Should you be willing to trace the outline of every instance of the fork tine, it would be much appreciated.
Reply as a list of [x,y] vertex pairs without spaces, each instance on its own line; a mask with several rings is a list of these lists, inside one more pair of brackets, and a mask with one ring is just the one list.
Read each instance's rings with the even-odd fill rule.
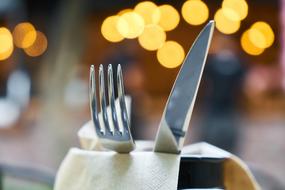
[[106,101],[105,91],[104,76],[104,71],[103,66],[104,65],[100,64],[99,69],[99,97],[100,107],[102,114],[103,120],[105,127],[105,133],[111,133],[113,136],[113,131],[110,127],[108,120],[107,106]]
[[117,80],[118,92],[119,102],[122,114],[121,113],[122,121],[124,126],[124,130],[123,133],[128,132],[129,126],[129,120],[126,107],[125,98],[124,89],[123,78],[122,71],[120,63],[117,68]]
[[118,65],[117,77],[117,81],[118,87],[117,89],[119,102],[115,99],[114,80],[113,71],[112,65],[108,65],[108,75],[107,79],[108,87],[108,101],[109,105],[107,106],[105,86],[104,70],[103,65],[99,66],[98,82],[99,88],[99,110],[97,107],[97,96],[96,89],[95,70],[93,64],[90,68],[90,79],[89,90],[90,104],[91,114],[92,120],[94,124],[97,136],[99,137],[99,141],[102,147],[110,150],[114,150],[120,153],[128,153],[133,150],[134,150],[135,146],[130,130],[129,123],[129,119],[127,113],[124,91],[122,71],[120,65]]
[[120,132],[120,134],[122,133],[119,127],[117,115],[117,112],[115,104],[115,99],[114,88],[113,71],[112,66],[110,63],[108,66],[108,90],[109,104],[111,108],[111,113],[113,121],[114,126],[114,130],[115,129]]
[[95,72],[94,65],[91,65],[90,68],[90,76],[89,89],[90,107],[91,116],[92,120],[94,123],[95,128],[102,132],[102,128],[101,130],[98,119],[97,101],[96,94],[96,89]]

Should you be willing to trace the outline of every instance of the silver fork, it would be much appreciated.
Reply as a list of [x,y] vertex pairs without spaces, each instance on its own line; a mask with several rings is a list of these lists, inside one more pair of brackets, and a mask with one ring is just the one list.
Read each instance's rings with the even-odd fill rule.
[[98,112],[97,105],[96,87],[95,72],[94,65],[91,65],[90,70],[90,82],[89,86],[90,106],[92,120],[94,124],[96,133],[102,146],[107,149],[113,150],[120,153],[127,153],[133,150],[135,146],[130,130],[130,126],[129,121],[126,105],[124,92],[123,77],[122,72],[121,65],[118,65],[117,70],[117,87],[118,97],[119,98],[115,99],[114,85],[113,72],[112,65],[109,64],[108,67],[108,100],[109,106],[107,107],[106,95],[105,95],[104,72],[103,65],[99,65],[99,102],[100,112]]

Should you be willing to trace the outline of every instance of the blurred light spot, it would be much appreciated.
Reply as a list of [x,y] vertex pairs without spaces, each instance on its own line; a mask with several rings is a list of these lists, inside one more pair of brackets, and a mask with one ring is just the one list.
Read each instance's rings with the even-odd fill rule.
[[225,16],[223,11],[221,10],[223,9],[219,9],[216,13],[214,17],[214,19],[216,22],[216,28],[221,32],[225,34],[230,34],[234,33],[238,31],[240,27],[240,21],[238,21],[232,20]]
[[144,19],[138,14],[134,12],[126,12],[128,13],[124,13],[119,19],[117,25],[118,32],[124,37],[129,39],[133,39],[139,36],[143,32],[144,28]]
[[126,8],[128,9],[124,9],[118,12],[119,17],[120,16],[124,14],[125,13],[134,11],[130,8]]
[[19,70],[15,70],[17,71],[13,71],[9,77],[7,83],[7,97],[15,102],[23,108],[27,106],[29,102],[30,98],[31,85],[31,81],[29,76],[26,72]]
[[166,39],[166,34],[164,31],[160,26],[152,24],[153,25],[148,25],[144,28],[144,32],[139,36],[138,41],[139,39],[139,44],[144,48],[151,51],[156,50],[161,47],[164,43]]
[[177,67],[182,64],[183,60],[184,60],[185,54],[183,47],[178,43],[174,41],[168,41],[164,43],[164,44],[157,52],[157,58],[160,64],[165,67],[168,68],[173,68]]
[[145,25],[152,24],[157,24],[159,22],[160,16],[160,12],[158,11],[158,7],[153,2],[149,1],[144,1],[139,3],[135,6],[134,11],[135,12],[142,16],[144,20],[145,24]]
[[13,45],[12,45],[9,50],[8,50],[5,52],[0,53],[0,61],[3,60],[8,59],[11,55],[12,54],[14,49]]
[[185,2],[182,7],[182,15],[186,22],[187,22],[192,25],[199,25],[204,23],[208,18],[209,14],[209,10],[207,6],[203,1],[197,0],[189,0]]
[[166,31],[170,31],[176,28],[179,23],[180,19],[180,16],[178,12],[175,8],[170,5],[161,5],[163,6],[159,6],[160,16],[159,22],[158,24]]
[[224,16],[231,20],[235,21],[239,21],[241,20],[239,15],[235,10],[228,8],[222,8],[222,9]]
[[12,53],[14,48],[13,45],[13,40],[11,32],[6,28],[5,27],[1,27],[0,30],[0,60],[4,60],[8,58]]
[[262,49],[266,48],[266,38],[264,34],[260,31],[254,28],[251,28],[247,31],[249,32],[248,36],[249,34],[249,39],[254,46],[255,46]]
[[[225,12],[225,15],[229,16],[229,18],[230,18],[236,21],[245,19],[248,14],[248,6],[246,1],[244,0],[224,0],[222,4],[222,9],[229,10]],[[236,16],[232,17],[231,16],[233,16],[233,12],[237,13],[236,14]],[[231,10],[233,11],[228,11]]]
[[101,32],[104,38],[109,41],[112,42],[118,42],[123,40],[125,38],[118,32],[117,28],[117,24],[119,19],[119,16],[109,16],[111,17],[107,17],[103,22],[101,28]]
[[11,47],[12,45],[13,47],[13,41],[12,36],[10,32],[7,28],[3,27],[1,27],[0,30],[0,53],[2,53],[8,51]]
[[25,22],[17,25],[16,26],[14,29],[13,34],[14,43],[16,47],[21,48],[27,48],[33,44],[35,42],[36,38],[36,31],[34,27],[31,23]]
[[46,36],[41,32],[39,31],[37,31],[36,39],[32,46],[29,47],[24,49],[25,53],[30,56],[33,57],[39,56],[44,53],[47,48],[48,43],[47,40]]
[[20,107],[12,101],[8,99],[1,98],[0,101],[0,128],[7,128],[11,127],[16,123],[20,116]]
[[242,47],[245,52],[251,55],[261,55],[259,54],[263,53],[264,49],[256,47],[250,40],[249,37],[249,32],[248,30],[246,31],[242,34],[241,41],[241,45]]
[[[259,21],[255,23],[251,26],[251,29],[253,29],[257,30],[262,34],[265,39],[265,45],[264,45],[259,42],[257,43],[256,41],[256,45],[261,46],[263,47],[261,48],[267,48],[271,46],[273,44],[275,36],[274,37],[274,33],[270,25],[265,22]],[[251,37],[250,39],[252,39]]]

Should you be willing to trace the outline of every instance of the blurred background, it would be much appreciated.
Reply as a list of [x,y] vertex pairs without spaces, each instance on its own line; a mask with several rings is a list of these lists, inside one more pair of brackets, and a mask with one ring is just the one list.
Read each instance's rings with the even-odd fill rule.
[[167,99],[181,64],[193,42],[205,24],[213,18],[216,22],[216,27],[189,130],[187,144],[201,141],[205,141],[238,155],[260,174],[258,178],[265,189],[284,189],[285,163],[285,78],[285,0],[216,0],[156,0],[152,1],[114,0],[97,1],[93,0],[51,0],[47,1],[25,0],[0,0],[0,177],[0,189],[51,189],[54,176],[62,160],[70,147],[79,147],[77,132],[80,127],[90,119],[88,91],[89,68],[92,63],[97,69],[101,63],[106,69],[108,64],[122,65],[126,92],[132,96],[132,128],[135,139],[153,140]]

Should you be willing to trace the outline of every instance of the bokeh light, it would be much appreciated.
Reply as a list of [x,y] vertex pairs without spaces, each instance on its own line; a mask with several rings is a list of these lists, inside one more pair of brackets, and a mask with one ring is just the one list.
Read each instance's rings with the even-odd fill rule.
[[124,14],[125,13],[134,11],[130,8],[126,8],[128,9],[124,9],[118,12],[119,17],[120,16]]
[[145,24],[145,25],[152,24],[157,24],[159,22],[160,16],[160,12],[156,10],[158,10],[158,9],[157,5],[150,1],[144,1],[139,3],[135,6],[134,11],[135,12],[142,16],[144,20]]
[[257,47],[252,43],[249,37],[249,32],[248,30],[246,31],[242,34],[241,41],[241,45],[244,51],[250,55],[252,55],[256,56],[262,54],[264,51],[264,49]]
[[117,24],[119,19],[119,16],[109,16],[111,17],[107,17],[103,22],[101,28],[101,32],[104,38],[109,41],[112,42],[119,42],[123,40],[125,38],[118,32],[117,28]]
[[216,28],[221,32],[225,34],[232,34],[238,31],[240,27],[240,21],[232,20],[225,16],[223,11],[224,10],[220,9],[215,13],[214,19],[216,23]]
[[237,21],[241,21],[240,16],[235,10],[228,8],[222,8],[223,13],[225,17],[226,17],[230,20]]
[[162,5],[161,7],[160,5],[158,11],[160,11],[160,17],[159,22],[158,24],[166,31],[170,31],[176,28],[179,23],[180,19],[180,16],[178,12],[173,6],[169,5]]
[[166,34],[162,27],[153,24],[151,25],[147,25],[144,30],[144,32],[138,37],[139,43],[144,49],[149,50],[151,51],[156,50],[161,47],[164,43],[166,39]]
[[270,25],[265,22],[261,21],[257,21],[259,22],[255,22],[251,27],[251,29],[253,29],[259,31],[265,39],[265,45],[259,41],[252,39],[255,37],[251,35],[250,36],[251,41],[256,41],[255,45],[256,44],[259,47],[263,48],[267,48],[271,46],[273,43],[275,38],[274,33]]
[[209,10],[207,6],[203,1],[199,0],[189,0],[185,2],[182,7],[182,15],[186,22],[192,25],[200,25],[204,23],[208,18],[209,16]]
[[25,53],[30,56],[33,57],[39,56],[43,54],[47,48],[48,43],[47,40],[46,36],[41,32],[39,31],[37,31],[36,39],[32,46],[29,47],[24,49]]
[[168,68],[173,68],[177,67],[182,64],[183,60],[184,60],[185,54],[183,47],[178,43],[174,41],[166,41],[160,49],[158,49],[157,54],[157,58],[160,64],[165,67]]
[[13,37],[15,46],[19,48],[27,48],[33,44],[35,42],[36,38],[36,33],[37,35],[35,28],[31,23],[27,22],[24,22],[17,25],[16,26],[13,31]]
[[1,52],[0,55],[0,61],[4,60],[9,58],[13,52],[14,48],[13,44],[9,49],[4,52]]
[[[226,11],[225,12],[224,14],[231,19],[237,21],[237,20],[241,20],[245,19],[248,14],[248,5],[246,1],[244,0],[224,0],[222,4],[222,9]],[[232,14],[235,13],[235,15]]]
[[255,28],[250,28],[248,31],[249,39],[254,46],[255,46],[262,49],[266,48],[267,42],[266,43],[266,38],[264,34],[262,32]]
[[120,16],[120,17],[117,24],[117,29],[120,34],[124,37],[129,39],[133,39],[139,36],[143,32],[144,28],[144,19],[138,14],[134,12],[127,12]]
[[0,60],[4,60],[8,58],[12,54],[13,50],[13,40],[11,32],[6,28],[4,27],[0,27],[0,56]]

